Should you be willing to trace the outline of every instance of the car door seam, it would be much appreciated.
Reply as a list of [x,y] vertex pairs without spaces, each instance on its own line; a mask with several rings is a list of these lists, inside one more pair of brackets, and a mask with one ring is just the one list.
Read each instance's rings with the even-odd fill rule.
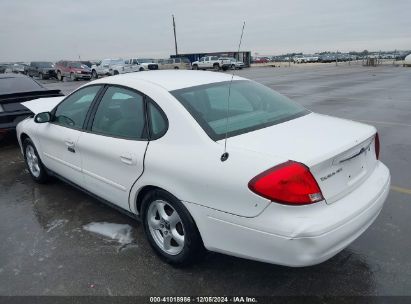
[[132,190],[137,182],[141,177],[144,174],[145,170],[145,160],[148,148],[150,142],[148,139],[147,143],[146,148],[144,152],[143,161],[142,171],[141,173],[134,182],[130,188],[129,195],[128,194],[128,199],[129,211],[132,211],[131,204],[131,194]]

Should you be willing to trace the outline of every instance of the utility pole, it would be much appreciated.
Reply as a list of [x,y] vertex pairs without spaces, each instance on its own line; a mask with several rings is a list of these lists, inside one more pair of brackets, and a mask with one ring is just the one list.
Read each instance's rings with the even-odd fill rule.
[[177,42],[176,35],[176,28],[175,24],[174,15],[172,15],[173,23],[174,36],[175,44],[175,53],[177,57],[178,54]]

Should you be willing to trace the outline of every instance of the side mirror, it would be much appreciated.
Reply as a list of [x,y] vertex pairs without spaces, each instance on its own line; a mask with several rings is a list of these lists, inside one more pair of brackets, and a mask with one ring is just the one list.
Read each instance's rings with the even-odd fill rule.
[[43,112],[35,115],[34,120],[37,123],[43,123],[50,122],[52,116],[50,112]]

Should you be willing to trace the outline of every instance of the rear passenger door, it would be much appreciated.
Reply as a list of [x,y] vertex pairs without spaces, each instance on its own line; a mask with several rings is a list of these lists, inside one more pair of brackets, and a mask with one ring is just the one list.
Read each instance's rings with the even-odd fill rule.
[[133,90],[118,86],[108,86],[94,110],[85,132],[80,138],[78,145],[82,151],[82,166],[86,189],[106,200],[129,211],[129,193],[133,185],[143,172],[144,157],[148,143],[148,125],[146,119],[145,101],[143,95]]

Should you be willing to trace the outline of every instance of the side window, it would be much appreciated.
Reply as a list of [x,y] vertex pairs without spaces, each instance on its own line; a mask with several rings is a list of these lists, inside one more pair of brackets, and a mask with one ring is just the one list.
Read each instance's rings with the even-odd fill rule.
[[113,86],[107,89],[100,103],[96,112],[92,126],[92,131],[104,135],[129,139],[147,139],[147,135],[145,115],[143,97],[139,94],[130,90]]
[[150,122],[150,129],[151,135],[153,139],[156,139],[162,136],[167,130],[167,122],[161,111],[160,111],[158,107],[151,102],[149,102],[148,105],[149,116]]
[[54,117],[53,121],[57,124],[67,127],[78,129],[82,129],[86,115],[91,104],[93,100],[97,94],[101,86],[88,86],[77,91],[65,99],[57,108]]
[[175,58],[175,63],[180,63],[181,62],[180,58]]

